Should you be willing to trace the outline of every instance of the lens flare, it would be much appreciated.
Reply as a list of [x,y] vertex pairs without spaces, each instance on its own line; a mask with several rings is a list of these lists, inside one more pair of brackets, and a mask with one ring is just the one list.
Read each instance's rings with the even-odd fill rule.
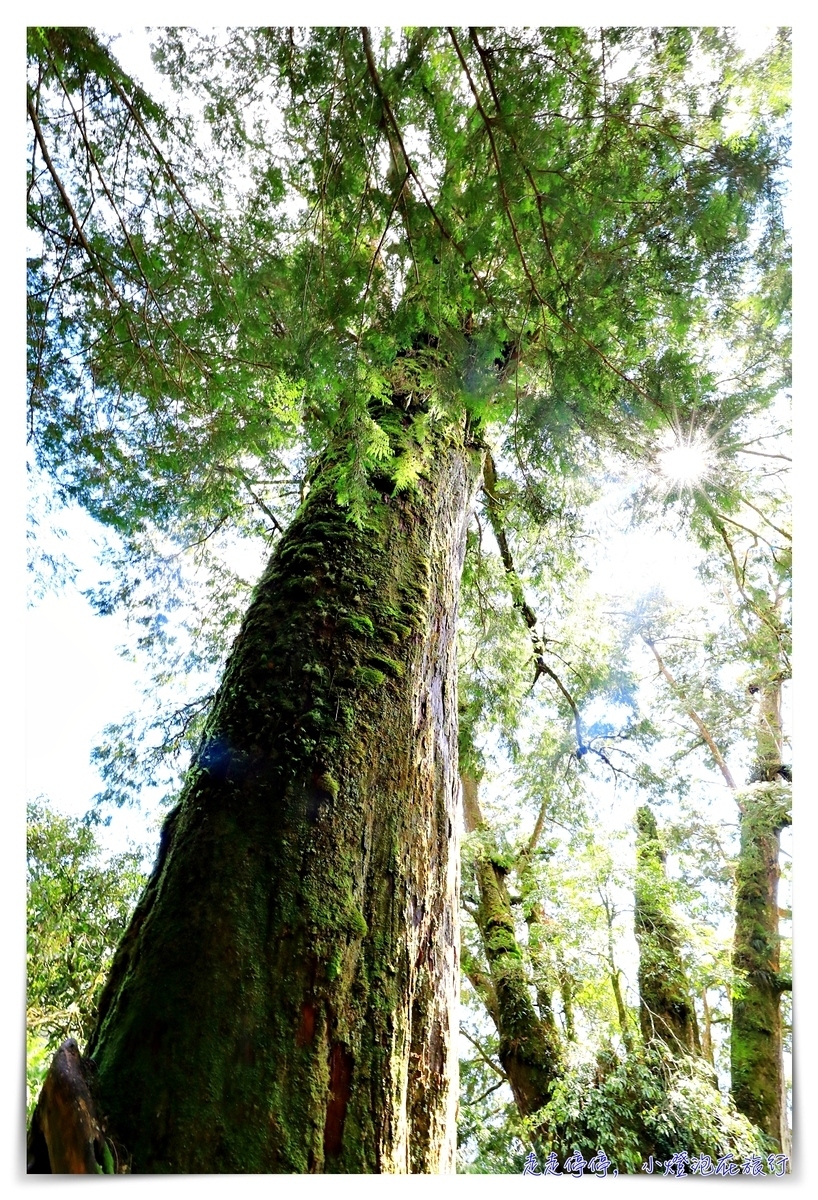
[[713,453],[712,446],[707,436],[699,431],[686,436],[678,432],[671,435],[657,455],[657,465],[660,472],[668,482],[683,487],[692,487],[705,478],[711,470],[713,462]]

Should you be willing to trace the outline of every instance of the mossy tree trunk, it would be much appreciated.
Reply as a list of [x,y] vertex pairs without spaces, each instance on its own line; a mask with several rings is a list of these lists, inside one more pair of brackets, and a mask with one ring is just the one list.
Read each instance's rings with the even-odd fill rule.
[[734,973],[731,1034],[731,1087],[737,1108],[774,1140],[780,1149],[787,1137],[783,1074],[780,993],[790,983],[780,977],[780,943],[778,917],[779,833],[785,822],[783,812],[762,793],[758,803],[748,802],[741,820],[741,843],[736,875],[736,917],[733,953]]
[[[506,870],[487,853],[478,855],[475,868],[479,897],[476,920],[490,972],[490,981],[484,981],[482,989],[499,1037],[499,1057],[521,1116],[529,1117],[547,1104],[564,1069],[561,1041],[549,999],[544,989],[537,988],[539,1013],[531,998],[530,982],[517,936],[515,918],[505,879]],[[464,771],[462,778],[466,830],[471,832],[485,827],[479,803],[478,784],[473,776]]]
[[604,904],[607,928],[607,963],[609,970],[609,977],[615,1001],[620,1031],[626,1051],[630,1054],[633,1049],[633,1039],[628,1012],[622,991],[620,976],[621,972],[616,963],[614,949],[613,913],[611,907],[606,900]]
[[656,1039],[664,1042],[676,1053],[700,1054],[701,1050],[696,1016],[681,955],[681,939],[672,913],[665,867],[666,856],[659,837],[655,817],[647,805],[637,809],[637,864],[635,884],[635,931],[639,949],[638,981],[640,997],[640,1025],[645,1045]]
[[759,701],[759,731],[756,782],[742,794],[740,850],[736,874],[736,885],[731,1038],[731,1088],[737,1108],[766,1133],[786,1153],[789,1145],[782,1045],[781,992],[791,987],[791,980],[781,978],[778,898],[780,831],[791,822],[788,772],[781,761],[780,685],[764,688]]
[[321,473],[265,570],[231,653],[209,722],[178,805],[165,823],[156,867],[113,964],[87,1054],[94,1064],[96,1102],[112,1141],[134,1172],[444,1172],[454,1170],[458,970],[459,805],[455,623],[467,517],[480,472],[480,458],[451,433],[437,443],[435,458],[415,490],[382,499],[365,530],[352,526]]

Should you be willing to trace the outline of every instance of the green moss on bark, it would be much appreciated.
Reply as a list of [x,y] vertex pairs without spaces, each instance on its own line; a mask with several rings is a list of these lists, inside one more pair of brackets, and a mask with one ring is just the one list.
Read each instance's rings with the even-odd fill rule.
[[657,1039],[667,1044],[673,1052],[700,1054],[700,1043],[696,1016],[681,955],[681,938],[673,915],[665,866],[665,854],[658,832],[655,817],[647,805],[637,809],[637,862],[634,916],[636,937],[639,947],[639,964],[640,1022],[643,1039],[646,1045]]
[[545,1107],[563,1070],[563,1059],[561,1041],[550,1010],[537,1012],[531,999],[529,978],[517,938],[514,917],[502,870],[485,855],[475,864],[480,900],[476,917],[490,971],[491,989],[490,1009],[499,1035],[499,1058],[508,1077],[520,1114],[527,1118]]
[[452,1169],[454,1144],[454,1048],[448,1018],[457,985],[456,725],[453,630],[467,511],[480,467],[454,438],[440,438],[434,477],[376,509],[370,529],[355,530],[320,476],[263,574],[235,645],[179,806],[166,825],[159,859],[105,989],[89,1051],[96,1064],[101,1103],[136,1172],[363,1172]]
[[778,783],[759,783],[742,793],[741,840],[736,875],[736,920],[733,955],[734,969],[731,1036],[731,1087],[737,1108],[781,1147],[786,1127],[782,1073],[782,1037],[780,994],[785,982],[780,979],[780,944],[777,891],[779,876],[779,831],[790,822],[788,786]]

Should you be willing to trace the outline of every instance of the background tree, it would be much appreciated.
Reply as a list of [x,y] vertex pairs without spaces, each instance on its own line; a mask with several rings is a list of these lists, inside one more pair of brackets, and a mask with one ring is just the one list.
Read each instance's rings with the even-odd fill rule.
[[[508,801],[492,805],[493,831],[483,818],[467,841],[464,869],[464,905],[470,919],[464,930],[463,966],[469,989],[497,1031],[496,1040],[471,1018],[466,1026],[479,1051],[468,1059],[468,1078],[481,1077],[483,1094],[469,1093],[469,1133],[479,1170],[496,1161],[494,1134],[503,1107],[503,1072],[532,1145],[544,1152],[555,1151],[560,1163],[576,1152],[591,1160],[601,1145],[622,1170],[638,1170],[650,1154],[664,1161],[684,1146],[690,1157],[756,1156],[766,1148],[762,1139],[714,1086],[713,1070],[698,1061],[697,1021],[687,976],[689,929],[681,916],[692,899],[698,925],[705,901],[696,882],[689,890],[667,879],[654,816],[644,807],[639,816],[649,836],[639,835],[626,873],[614,869],[610,850],[596,839],[612,835],[599,830],[587,764],[595,760],[606,773],[613,770],[604,759],[568,752],[579,771],[571,804],[565,779],[546,758],[542,735],[531,758],[541,770],[530,771],[531,803],[529,821],[534,822],[540,841],[534,856]],[[638,939],[640,943],[638,983],[632,952],[624,943],[622,916],[634,910],[629,894],[635,888]],[[638,756],[647,728],[637,720],[623,749]],[[627,766],[638,798],[646,780],[632,762]],[[628,989],[647,1017],[643,1042],[634,1002],[626,1000]],[[467,820],[476,813],[469,780],[464,780]],[[567,705],[561,720],[575,738],[574,717]],[[707,916],[718,924],[729,911],[729,894],[725,906]],[[509,1145],[514,1145],[516,1123],[505,1118]],[[509,718],[511,727],[531,725],[531,695],[527,720]],[[632,969],[631,989],[622,979],[621,962]],[[482,591],[483,616],[490,612],[490,595]],[[472,920],[480,936],[476,943],[469,929]],[[621,667],[608,676],[624,682]],[[608,726],[607,743],[613,742],[614,726]],[[519,1087],[522,1070],[529,1090]]]
[[62,1042],[71,1036],[84,1046],[93,1027],[96,1006],[117,945],[126,928],[145,881],[141,851],[132,851],[104,858],[93,830],[78,820],[61,817],[42,801],[28,805],[27,908],[27,1064],[28,1116],[32,1112],[50,1058]]
[[[790,672],[791,521],[788,488],[789,449],[785,397],[782,392],[767,419],[748,423],[730,470],[719,469],[720,490],[692,488],[687,498],[693,530],[707,553],[701,572],[716,605],[707,634],[699,641],[690,635],[690,621],[645,609],[640,618],[643,633],[675,708],[717,768],[740,810],[740,848],[736,862],[731,1034],[732,1086],[738,1107],[781,1147],[788,1147],[786,1096],[782,1059],[781,996],[792,986],[787,969],[781,971],[778,892],[780,831],[791,822],[791,775],[783,715]],[[767,325],[783,343],[773,384],[787,386],[786,324],[773,304]],[[714,473],[719,439],[700,442],[706,472]]]
[[643,1039],[647,1045],[657,1039],[666,1043],[673,1054],[700,1054],[701,1046],[695,1010],[681,956],[680,935],[668,902],[668,889],[665,868],[666,855],[658,833],[655,817],[647,805],[637,810],[637,860],[635,902],[635,927],[640,949],[639,981],[640,999],[640,1021]]

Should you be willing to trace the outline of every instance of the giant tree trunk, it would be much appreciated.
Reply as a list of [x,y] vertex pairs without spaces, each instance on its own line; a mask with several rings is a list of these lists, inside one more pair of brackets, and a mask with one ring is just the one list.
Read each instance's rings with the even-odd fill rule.
[[638,979],[640,998],[640,1024],[645,1045],[656,1039],[666,1043],[674,1053],[700,1054],[701,1050],[696,1016],[681,955],[681,939],[672,913],[665,870],[665,853],[659,838],[655,817],[647,805],[637,809],[637,866],[635,884],[635,931],[639,949]]
[[445,1172],[454,1170],[458,969],[458,784],[455,622],[467,516],[480,468],[476,457],[453,435],[441,440],[420,489],[379,502],[367,529],[352,527],[321,474],[261,578],[231,654],[206,732],[178,805],[165,824],[156,866],[113,964],[87,1054],[96,1068],[94,1095],[110,1136],[133,1172]]

